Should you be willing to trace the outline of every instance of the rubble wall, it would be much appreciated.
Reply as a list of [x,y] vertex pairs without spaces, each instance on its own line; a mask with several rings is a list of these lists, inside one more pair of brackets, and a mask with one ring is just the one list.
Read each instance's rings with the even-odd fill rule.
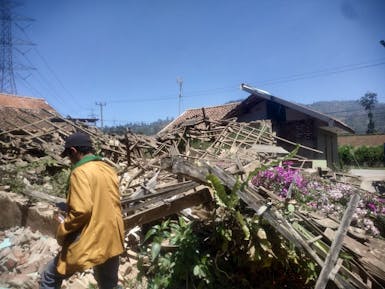
[[31,202],[30,199],[19,194],[4,191],[0,191],[0,230],[3,230],[18,226],[30,227],[32,231],[37,230],[46,235],[54,237],[57,229],[57,224],[53,217],[55,209],[55,207],[47,203],[37,202]]

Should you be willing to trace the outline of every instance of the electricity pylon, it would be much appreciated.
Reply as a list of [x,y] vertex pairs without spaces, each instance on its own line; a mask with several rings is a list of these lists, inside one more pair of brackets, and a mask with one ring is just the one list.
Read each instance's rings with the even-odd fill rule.
[[15,25],[22,30],[24,29],[16,22],[21,21],[32,21],[33,19],[25,17],[18,16],[12,13],[12,9],[19,5],[10,0],[0,0],[0,78],[0,93],[17,94],[16,81],[15,83],[14,70],[15,67],[14,62],[14,57],[15,45],[31,45],[27,41],[15,40],[13,36],[13,26]]

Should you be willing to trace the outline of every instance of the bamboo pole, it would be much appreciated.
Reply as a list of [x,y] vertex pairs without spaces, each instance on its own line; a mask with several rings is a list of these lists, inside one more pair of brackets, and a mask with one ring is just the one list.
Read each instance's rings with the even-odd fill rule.
[[350,225],[354,212],[359,202],[360,198],[358,193],[354,193],[351,197],[347,208],[344,214],[337,232],[328,254],[326,258],[325,263],[316,282],[315,289],[322,289],[326,288],[327,283],[330,277],[330,275],[338,259],[339,253],[342,247],[344,238]]

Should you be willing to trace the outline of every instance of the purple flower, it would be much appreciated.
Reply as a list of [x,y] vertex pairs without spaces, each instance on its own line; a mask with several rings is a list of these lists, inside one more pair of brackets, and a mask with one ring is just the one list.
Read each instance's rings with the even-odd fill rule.
[[374,206],[376,205],[372,203],[368,203],[367,206],[372,212],[376,212],[377,210],[376,206]]

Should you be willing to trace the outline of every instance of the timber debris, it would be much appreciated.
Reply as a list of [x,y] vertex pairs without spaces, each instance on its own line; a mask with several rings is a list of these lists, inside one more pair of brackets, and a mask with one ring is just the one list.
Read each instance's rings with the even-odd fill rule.
[[[0,165],[7,166],[21,162],[33,163],[50,156],[56,162],[51,166],[63,168],[69,167],[58,158],[61,151],[64,138],[74,131],[82,131],[90,134],[94,141],[98,152],[118,170],[122,194],[122,207],[127,232],[133,230],[138,226],[154,222],[176,214],[182,214],[188,218],[199,218],[199,213],[190,213],[189,208],[206,204],[209,208],[212,199],[212,193],[206,177],[209,173],[217,176],[226,187],[232,189],[238,180],[247,181],[249,174],[258,168],[279,164],[283,160],[290,160],[294,168],[304,170],[312,161],[300,156],[292,154],[276,144],[278,139],[281,142],[285,140],[276,136],[269,121],[256,121],[249,123],[240,123],[232,119],[216,121],[201,117],[191,119],[172,130],[153,137],[138,135],[128,131],[124,136],[108,136],[93,128],[61,117],[48,111],[46,118],[37,117],[23,125],[15,125],[8,123],[9,127],[5,130],[0,131]],[[296,222],[291,222],[281,213],[282,201],[275,192],[260,186],[249,186],[240,188],[237,193],[244,203],[268,223],[286,239],[305,252],[324,270],[317,284],[317,288],[324,288],[328,282],[332,282],[339,288],[385,288],[385,242],[380,238],[368,237],[350,225],[350,214],[343,223],[327,215],[301,211],[295,212]],[[348,175],[319,173],[332,182],[358,183],[356,179]],[[30,199],[43,198],[45,192],[31,194],[31,190],[23,193]],[[349,263],[339,257],[339,252],[347,252],[353,256]],[[25,183],[37,183],[31,177],[36,176],[36,172],[25,176]],[[360,195],[360,189],[354,186],[356,199]],[[337,246],[332,240],[343,240]],[[302,149],[315,150],[308,147],[299,145]],[[348,209],[354,210],[354,200]],[[293,151],[297,144],[293,144]]]

